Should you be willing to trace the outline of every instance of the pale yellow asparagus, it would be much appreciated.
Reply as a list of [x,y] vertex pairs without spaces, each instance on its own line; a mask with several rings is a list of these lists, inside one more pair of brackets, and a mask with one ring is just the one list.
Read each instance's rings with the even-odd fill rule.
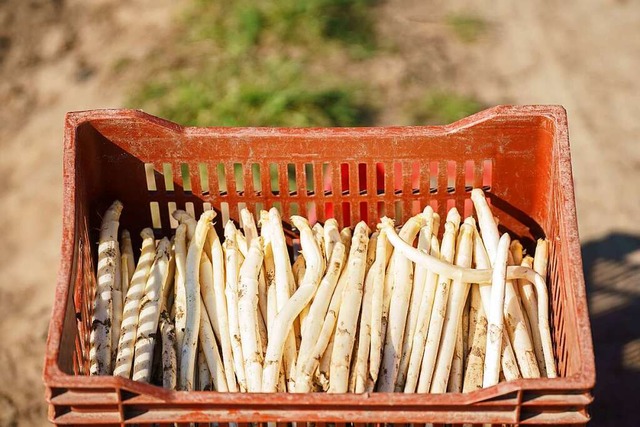
[[464,357],[463,332],[462,323],[460,323],[456,334],[454,350],[447,386],[447,392],[458,393],[462,393],[464,366]]
[[[438,282],[438,275],[428,269],[424,289],[420,306],[420,310],[412,345],[404,391],[406,393],[415,393],[419,377],[420,370],[425,349],[425,345],[432,312],[435,299],[436,289]],[[435,257],[440,258],[440,246],[435,232],[431,237],[431,241],[428,253]]]
[[180,365],[182,344],[184,340],[184,334],[186,327],[186,294],[185,283],[186,269],[187,247],[186,241],[187,225],[182,222],[177,228],[175,232],[174,243],[174,248],[176,263],[174,291],[174,317],[176,332],[176,341],[178,350],[177,357],[178,362]]
[[240,269],[238,295],[239,295],[238,308],[239,328],[242,346],[243,359],[247,384],[248,392],[261,392],[261,387],[263,355],[257,325],[259,320],[258,305],[258,278],[263,260],[262,243],[261,238],[257,237],[252,240],[247,256]]
[[[250,247],[253,240],[257,238],[259,235],[257,228],[255,219],[253,215],[248,209],[244,208],[240,212],[243,230],[247,241],[247,245]],[[258,288],[258,304],[263,323],[266,324],[267,304],[267,298],[266,279],[262,266],[259,277]]]
[[[533,344],[527,328],[527,321],[523,312],[512,280],[507,280],[505,291],[505,304],[504,308],[505,324],[505,329],[513,343],[513,347],[520,370],[524,378],[535,378],[540,377],[540,373],[535,356]],[[471,198],[478,216],[479,228],[490,260],[495,263],[497,247],[496,241],[499,235],[498,229],[489,206],[481,189],[474,189],[471,194]],[[510,258],[510,252],[507,257]]]
[[[394,268],[391,272],[393,280],[389,302],[386,331],[380,370],[382,374],[378,381],[378,391],[387,392],[394,392],[402,353],[403,342],[413,282],[413,263],[407,258],[399,253],[393,255]],[[410,244],[412,244],[421,228],[425,226],[426,222],[425,215],[419,214],[409,219],[403,226],[399,235]],[[382,326],[384,331],[385,319],[383,314]]]
[[[228,391],[224,371],[224,367],[222,359],[219,353],[218,347],[209,318],[209,316],[202,300],[199,300],[200,310],[199,309],[200,319],[199,332],[200,346],[204,354],[215,389],[220,392],[224,392]],[[197,231],[194,240],[198,238]],[[183,375],[181,371],[180,376]]]
[[[345,247],[341,242],[337,242],[334,246],[327,271],[321,281],[309,310],[309,318],[315,320],[303,326],[302,333],[302,339],[300,349],[298,355],[298,370],[296,386],[310,381],[310,377],[305,377],[302,372],[303,365],[308,361],[321,333],[323,322],[315,319],[324,319],[339,278],[346,261]],[[300,385],[300,390],[303,390],[305,386]],[[306,385],[310,388],[310,383]]]
[[323,234],[325,257],[328,261],[330,259],[333,252],[333,248],[335,244],[341,240],[340,232],[337,221],[333,218],[327,219],[324,225]]
[[320,223],[316,223],[312,228],[312,230],[318,246],[320,249],[322,256],[322,274],[324,274],[329,258],[325,257],[324,236],[324,227]]
[[199,344],[197,360],[198,380],[198,390],[203,391],[208,391],[214,389],[213,385],[210,371],[208,367],[207,361],[201,346]]
[[321,391],[328,392],[330,385],[330,371],[331,357],[333,353],[333,349],[335,340],[335,322],[334,327],[330,334],[328,343],[326,343],[326,348],[319,361],[319,365],[316,372],[317,377],[316,378],[317,385]]
[[390,258],[390,253],[392,249],[388,242],[386,229],[379,230],[378,240],[376,244],[376,260],[373,267],[374,273],[372,285],[373,289],[372,296],[371,319],[371,337],[369,359],[368,376],[366,382],[366,392],[372,392],[378,379],[381,361],[384,336],[382,328],[382,321],[384,309],[385,274]]
[[[362,393],[366,391],[369,377],[369,357],[371,350],[372,318],[375,287],[376,284],[382,285],[384,274],[383,270],[385,261],[384,250],[386,250],[386,233],[384,231],[374,233],[370,239],[369,244],[367,258],[373,258],[373,262],[366,275],[362,308],[359,326],[358,341],[357,351],[355,357],[355,364],[351,374],[354,378],[353,391],[357,393]],[[370,247],[374,247],[372,256],[371,253]]]
[[247,240],[243,234],[242,231],[236,229],[236,243],[239,251],[243,258],[246,258],[248,253],[248,247]]
[[119,220],[123,207],[122,202],[115,200],[107,210],[102,220],[98,250],[97,280],[96,293],[94,301],[94,308],[90,338],[90,375],[110,375],[112,371],[112,316],[113,312],[112,301],[112,294],[115,282],[120,280],[117,268],[120,261],[119,256],[118,234]]
[[162,367],[163,387],[171,390],[175,390],[177,385],[177,371],[178,367],[177,360],[177,348],[175,328],[168,311],[163,310],[161,314],[160,323],[160,327],[162,346]]
[[224,255],[220,239],[214,227],[211,226],[208,232],[207,241],[210,248],[212,269],[214,304],[211,310],[207,309],[212,325],[216,324],[216,327],[219,331],[219,335],[218,340],[223,361],[224,371],[227,385],[229,392],[237,392],[238,388],[234,368],[233,355],[231,345],[231,338],[229,330],[229,323],[226,299],[225,294],[225,274]]
[[[281,217],[277,209],[273,208],[269,211],[269,232],[271,241],[274,265],[276,293],[276,301],[278,314],[284,309],[291,296],[291,288],[293,281],[293,276],[288,252],[283,230]],[[297,355],[296,342],[294,331],[289,331],[284,343],[282,364],[284,368],[286,381],[288,390],[292,390],[295,388],[296,364]],[[277,331],[273,325],[269,333],[279,334],[283,331]]]
[[333,351],[331,355],[330,376],[330,383],[329,392],[338,393],[347,392],[350,367],[357,327],[358,317],[362,301],[366,262],[366,256],[370,230],[365,222],[360,221],[356,226],[353,235],[350,253],[344,273],[347,277],[340,309],[337,320]]
[[[411,292],[410,305],[408,311],[403,340],[399,367],[395,387],[395,391],[403,391],[406,381],[412,345],[418,318],[420,313],[420,305],[422,301],[427,274],[427,270],[422,266],[414,264],[413,283]],[[423,212],[425,224],[420,230],[418,240],[418,249],[428,253],[430,248],[431,239],[434,225],[433,209],[428,205]]]
[[[548,316],[546,312],[541,313],[540,307],[548,310],[548,293],[546,287],[536,286],[537,299],[538,305],[538,325],[540,336],[541,345],[543,349],[544,364],[547,378],[557,378],[557,374],[551,338]],[[548,267],[549,245],[549,241],[545,239],[539,239],[537,243],[534,260],[534,271],[541,277],[546,279]]]
[[215,211],[209,210],[203,212],[198,220],[193,239],[190,241],[187,253],[185,278],[186,310],[186,324],[181,350],[178,386],[180,390],[194,390],[193,377],[197,352],[198,333],[200,329],[202,302],[200,296],[200,286],[199,282],[200,262],[209,228],[212,221],[216,214]]
[[242,256],[238,248],[236,228],[232,221],[229,220],[225,226],[225,239],[223,246],[225,257],[225,292],[232,352],[233,357],[234,369],[240,392],[247,392],[247,385],[240,332],[238,309],[238,285],[239,271],[243,261]]
[[277,300],[275,278],[275,268],[270,234],[269,219],[268,211],[262,210],[260,219],[261,229],[261,236],[263,237],[264,267],[267,290],[267,311],[266,316],[267,320],[266,324],[268,337],[270,334],[270,330],[273,320],[277,313]]
[[149,228],[144,228],[140,234],[142,239],[142,245],[141,254],[125,298],[122,323],[117,355],[113,375],[130,378],[133,360],[135,341],[138,327],[140,307],[140,303],[145,291],[146,284],[155,256],[155,242],[153,230]]
[[[291,222],[300,232],[301,247],[307,263],[307,268],[300,286],[279,312],[274,320],[272,328],[273,336],[269,341],[265,358],[262,383],[263,391],[268,392],[276,390],[281,361],[286,340],[290,333],[294,320],[313,297],[321,280],[322,272],[322,254],[307,220],[299,216],[291,216]],[[295,376],[287,390],[295,392]],[[293,368],[295,374],[295,364]]]
[[[303,256],[300,252],[292,265],[292,272],[294,279],[295,286],[294,289],[296,289],[300,286],[301,282],[306,270],[306,264]],[[300,347],[301,337],[301,333],[302,325],[308,313],[308,306],[306,306],[301,312],[298,318],[295,319],[294,324],[294,330],[296,341],[296,345],[298,349]]]
[[171,246],[170,241],[164,237],[158,244],[154,261],[145,287],[145,291],[140,304],[139,324],[137,330],[134,351],[134,361],[132,379],[136,381],[149,382],[151,378],[153,357],[160,314],[163,288],[165,283],[169,280],[169,262]]
[[503,310],[505,299],[506,275],[510,238],[508,234],[504,234],[500,237],[497,249],[495,253],[493,276],[491,288],[491,299],[487,317],[488,321],[486,348],[483,379],[483,387],[489,387],[499,382],[500,368],[501,364],[500,360],[502,343],[504,331],[504,319]]
[[[508,334],[503,334],[501,359],[502,372],[508,381],[522,377],[516,359]],[[476,229],[474,232],[474,261],[477,269],[488,269],[492,266],[480,235]],[[479,283],[479,290],[483,309],[485,314],[489,311],[491,298],[491,283]],[[485,340],[485,348],[486,346],[486,338]]]
[[128,289],[129,285],[129,264],[127,260],[128,256],[127,254],[121,254],[119,266],[120,266],[120,283],[121,289],[118,290],[114,289],[112,293],[113,314],[112,327],[112,365],[115,369],[118,349],[118,345],[121,331],[124,305],[124,301],[126,294],[126,290],[122,290],[125,288]]
[[[447,391],[447,387],[457,346],[460,346],[459,362],[461,362],[462,344],[462,316],[470,284],[456,281],[452,283],[446,307],[446,312],[442,329],[440,344],[438,348],[438,354],[430,389],[430,393],[443,393]],[[473,251],[473,241],[475,222],[472,218],[468,218],[460,228],[460,236],[455,255],[455,265],[463,267],[471,267]],[[461,390],[462,382],[458,380],[454,387]],[[457,367],[460,374],[462,367],[459,363]],[[458,344],[458,334],[460,339]]]
[[467,360],[462,391],[466,393],[477,390],[482,388],[483,379],[484,363],[487,335],[487,320],[482,303],[479,287],[477,284],[472,284],[470,294],[470,305],[469,350],[467,354]]
[[[121,256],[126,256],[126,265],[128,274],[126,283],[123,279],[122,286],[122,290],[123,298],[125,297],[132,279],[135,269],[135,256],[133,250],[131,238],[129,231],[125,229],[121,230],[120,246],[120,250]],[[123,301],[124,304],[124,298]]]
[[172,216],[181,224],[185,224],[186,228],[186,244],[189,248],[190,243],[194,236],[196,231],[197,222],[195,218],[190,214],[184,210],[178,210],[173,211]]
[[[439,274],[436,290],[425,346],[416,392],[423,393],[428,393],[430,389],[436,364],[436,359],[439,349],[441,336],[446,314],[447,302],[449,298],[450,287],[452,280],[444,276]],[[444,228],[444,233],[441,248],[441,259],[448,263],[453,264],[455,259],[455,251],[457,232],[457,227],[455,222],[459,216],[455,215],[448,215]],[[456,283],[466,283],[461,281],[456,281]]]
[[346,252],[350,254],[350,248],[352,240],[353,234],[353,230],[349,227],[344,227],[340,232],[340,240],[345,246]]

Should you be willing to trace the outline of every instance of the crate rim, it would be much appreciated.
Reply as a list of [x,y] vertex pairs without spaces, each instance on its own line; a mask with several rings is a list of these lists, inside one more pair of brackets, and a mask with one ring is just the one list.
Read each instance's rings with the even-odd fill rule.
[[[68,294],[73,273],[75,246],[75,164],[76,130],[82,123],[107,119],[141,119],[164,128],[170,132],[191,136],[203,135],[232,137],[251,136],[316,137],[320,138],[361,135],[434,136],[451,134],[482,122],[501,117],[509,118],[528,116],[545,117],[553,121],[556,129],[554,137],[558,148],[558,164],[563,204],[575,205],[575,200],[568,135],[567,114],[562,105],[499,105],[482,111],[447,125],[427,126],[412,126],[297,128],[273,127],[188,127],[133,109],[100,109],[68,112],[65,118],[63,167],[63,219],[60,262],[46,345],[43,372],[44,383],[49,388],[115,388],[148,395],[163,401],[201,402],[204,397],[210,404],[232,403],[267,403],[264,397],[269,396],[268,404],[291,403],[290,393],[233,393],[173,391],[123,378],[110,376],[93,377],[67,374],[57,364]],[[576,298],[585,304],[578,304],[576,313],[577,333],[583,365],[579,373],[569,377],[530,379],[519,379],[469,393],[423,394],[385,393],[343,394],[338,404],[330,395],[319,393],[297,394],[296,403],[330,403],[334,405],[352,405],[378,403],[398,405],[444,405],[454,397],[457,403],[467,404],[524,390],[592,390],[595,384],[595,363],[581,257],[567,267],[575,284]],[[566,209],[566,222],[574,231],[565,243],[569,252],[580,253],[576,210]],[[47,401],[52,401],[48,392]]]

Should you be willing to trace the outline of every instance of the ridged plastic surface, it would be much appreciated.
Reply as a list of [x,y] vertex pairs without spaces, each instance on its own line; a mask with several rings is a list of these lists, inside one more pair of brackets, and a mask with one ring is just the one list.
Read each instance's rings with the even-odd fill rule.
[[[390,423],[530,425],[583,425],[589,420],[588,409],[596,376],[577,228],[566,115],[562,106],[503,106],[490,109],[444,127],[415,127],[296,129],[266,128],[185,128],[135,110],[101,110],[70,113],[66,116],[64,154],[64,213],[61,258],[44,367],[50,421],[57,425],[172,425],[176,423],[241,423],[295,423],[317,427]],[[125,204],[120,226],[131,230],[135,245],[139,245],[138,231],[152,223],[160,236],[172,231],[171,210],[183,207],[197,215],[209,206],[219,211],[218,227],[228,218],[237,220],[239,209],[279,208],[285,218],[296,212],[319,221],[334,215],[340,224],[351,225],[362,219],[373,225],[382,214],[403,221],[429,203],[442,215],[453,205],[466,215],[472,213],[468,192],[474,187],[484,187],[503,231],[509,231],[532,250],[534,239],[547,235],[551,242],[549,274],[552,334],[559,379],[521,379],[467,394],[241,394],[206,392],[175,392],[121,378],[88,376],[88,349],[98,229],[101,214],[116,197]]]

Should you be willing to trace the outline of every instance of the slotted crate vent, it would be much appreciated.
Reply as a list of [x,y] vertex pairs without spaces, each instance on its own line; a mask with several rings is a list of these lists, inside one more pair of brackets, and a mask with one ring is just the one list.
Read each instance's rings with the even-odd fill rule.
[[[184,128],[134,110],[100,110],[68,114],[66,124],[64,168],[64,207],[63,242],[55,303],[48,338],[44,373],[50,420],[57,425],[171,425],[191,422],[222,427],[292,425],[309,427],[401,425],[483,425],[586,424],[595,371],[575,215],[565,112],[561,107],[495,107],[451,125],[435,127],[296,129],[248,128]],[[477,186],[485,189],[503,231],[508,231],[531,249],[535,239],[546,235],[551,241],[549,271],[551,327],[559,378],[517,380],[467,394],[423,394],[375,393],[358,395],[302,394],[242,394],[207,392],[175,392],[121,378],[87,376],[92,299],[95,289],[94,271],[100,215],[116,197],[125,204],[120,226],[131,230],[135,246],[140,246],[138,232],[150,223],[159,235],[169,235],[177,225],[170,213],[182,208],[197,216],[205,209],[217,210],[216,227],[221,227],[227,219],[239,220],[239,210],[245,207],[254,212],[276,206],[286,219],[293,214],[308,216],[313,223],[333,216],[345,227],[363,220],[373,227],[381,216],[390,216],[400,224],[430,204],[442,217],[453,205],[466,216],[473,212],[468,193]],[[290,243],[296,237],[289,224],[285,229]]]

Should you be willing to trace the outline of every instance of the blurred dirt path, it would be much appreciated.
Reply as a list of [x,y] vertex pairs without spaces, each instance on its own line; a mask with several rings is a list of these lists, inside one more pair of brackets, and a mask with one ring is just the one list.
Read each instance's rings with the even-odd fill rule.
[[44,349],[59,257],[59,243],[61,231],[62,135],[64,115],[67,111],[122,106],[126,98],[127,82],[134,70],[128,70],[127,65],[158,49],[176,8],[170,0],[141,0],[126,2],[103,0],[89,3],[80,0],[66,1],[34,1],[8,0],[0,4],[0,24],[4,24],[1,35],[10,48],[0,53],[0,99],[6,100],[0,108],[0,167],[4,183],[0,190],[0,204],[3,208],[0,225],[3,243],[0,247],[0,311],[3,315],[0,323],[0,426],[42,426],[47,424],[41,375]]

